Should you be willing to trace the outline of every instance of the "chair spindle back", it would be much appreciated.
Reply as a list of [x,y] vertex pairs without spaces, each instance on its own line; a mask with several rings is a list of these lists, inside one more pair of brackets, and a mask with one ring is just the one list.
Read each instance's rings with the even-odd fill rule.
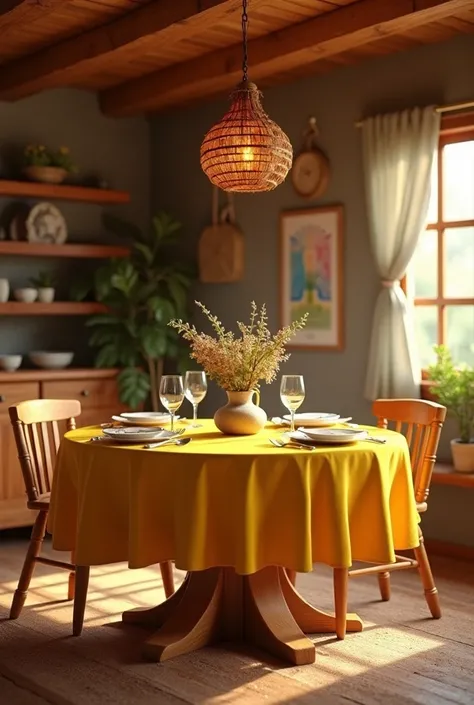
[[405,435],[409,446],[416,501],[421,503],[426,501],[428,497],[430,484],[441,432],[446,415],[446,407],[433,402],[413,399],[379,399],[373,402],[372,410],[377,419],[377,427],[386,429],[390,428]]
[[40,496],[51,491],[52,478],[56,456],[62,436],[58,422],[66,422],[66,430],[73,430],[76,426],[75,418],[81,414],[81,403],[76,400],[32,400],[22,402],[9,408],[9,412],[27,495],[30,502],[37,500]]

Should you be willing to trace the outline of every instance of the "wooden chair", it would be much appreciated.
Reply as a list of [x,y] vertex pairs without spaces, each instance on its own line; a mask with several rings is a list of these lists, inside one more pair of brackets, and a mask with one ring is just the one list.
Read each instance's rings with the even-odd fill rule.
[[[409,447],[417,510],[421,513],[426,511],[431,479],[442,427],[446,416],[446,408],[434,402],[410,399],[379,399],[374,402],[372,408],[379,428],[386,429],[392,425],[395,431],[403,433],[406,437]],[[420,546],[414,549],[414,559],[396,555],[396,563],[384,565],[376,565],[354,570],[334,569],[334,585],[336,620],[338,627],[338,638],[345,638],[345,616],[347,609],[347,591],[348,577],[355,577],[373,573],[377,574],[382,600],[390,600],[390,571],[417,568],[423,585],[425,598],[433,618],[437,619],[441,617],[441,612],[438,594],[434,581],[425,546],[422,531],[419,527]]]
[[[66,422],[67,431],[76,428],[75,418],[81,414],[81,406],[78,400],[32,400],[22,402],[9,408],[9,412],[26,490],[28,508],[38,512],[32,531],[29,545],[17,588],[14,595],[10,612],[10,619],[15,619],[19,617],[27,596],[29,586],[36,564],[41,563],[70,571],[68,585],[68,600],[74,599],[73,616],[73,635],[78,636],[82,631],[89,578],[89,567],[75,565],[73,553],[71,557],[71,563],[45,558],[40,555],[46,530],[54,465],[61,438],[58,422]],[[160,566],[166,598],[174,593],[172,562],[163,562]]]

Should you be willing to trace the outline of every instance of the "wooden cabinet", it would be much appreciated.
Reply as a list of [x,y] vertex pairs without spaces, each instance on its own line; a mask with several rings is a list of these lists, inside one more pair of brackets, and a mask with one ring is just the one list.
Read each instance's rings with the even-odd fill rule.
[[[17,456],[17,452],[8,414],[8,406],[33,398],[38,398],[40,387],[38,382],[0,382],[0,528],[6,528],[31,524],[32,512],[27,509],[24,484]],[[10,373],[9,378],[13,377]]]
[[34,512],[26,508],[26,496],[15,444],[8,413],[8,406],[25,400],[43,398],[68,399],[79,399],[83,412],[77,420],[77,426],[94,425],[110,419],[111,415],[118,413],[125,408],[120,404],[116,382],[117,370],[75,369],[57,371],[45,370],[41,371],[29,370],[8,373],[0,372],[0,529],[31,525],[34,519]]

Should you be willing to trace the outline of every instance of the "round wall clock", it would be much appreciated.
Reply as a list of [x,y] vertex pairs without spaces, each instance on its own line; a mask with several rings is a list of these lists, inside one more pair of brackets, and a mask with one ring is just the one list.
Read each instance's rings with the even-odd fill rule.
[[304,134],[304,143],[303,150],[295,157],[292,168],[292,182],[296,192],[302,197],[307,198],[315,198],[319,197],[326,191],[329,181],[330,172],[329,161],[322,151],[315,146],[315,140],[318,135],[318,131],[315,117],[309,118],[309,125]]

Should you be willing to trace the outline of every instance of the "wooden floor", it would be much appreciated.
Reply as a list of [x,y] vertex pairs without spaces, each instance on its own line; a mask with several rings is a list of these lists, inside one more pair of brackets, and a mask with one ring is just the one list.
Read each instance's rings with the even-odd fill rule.
[[[190,703],[292,705],[414,705],[474,704],[474,566],[446,559],[432,560],[444,610],[441,621],[430,620],[415,572],[393,574],[393,594],[390,603],[380,603],[374,577],[359,578],[350,583],[350,611],[357,611],[364,621],[365,632],[349,635],[343,643],[328,635],[314,636],[318,651],[315,665],[287,668],[276,661],[261,661],[261,654],[244,655],[236,645],[225,648],[209,648],[159,665],[141,661],[140,648],[143,632],[134,627],[122,627],[119,614],[128,607],[151,605],[164,598],[157,568],[129,571],[123,564],[93,568],[83,636],[71,637],[72,604],[64,601],[67,583],[65,572],[39,566],[25,610],[16,622],[5,619],[26,546],[24,540],[0,540],[0,705],[184,705]],[[298,587],[308,600],[326,609],[331,608],[331,573],[319,566],[313,574],[298,576]]]

